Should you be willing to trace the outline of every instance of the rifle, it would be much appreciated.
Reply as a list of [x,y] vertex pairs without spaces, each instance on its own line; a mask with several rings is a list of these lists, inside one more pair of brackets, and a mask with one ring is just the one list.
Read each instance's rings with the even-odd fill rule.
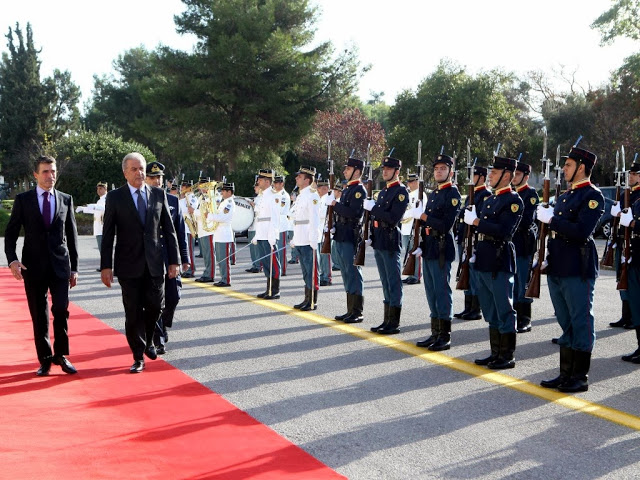
[[[405,275],[414,275],[416,267],[416,255],[413,254],[420,245],[422,227],[421,226],[421,220],[415,218],[413,226],[413,234],[412,232],[413,240],[411,250],[407,256],[402,274]],[[418,160],[417,165],[419,173],[418,201],[422,203],[424,192],[424,183],[423,170],[424,166],[421,163],[421,140],[418,143]],[[425,209],[425,204],[421,206]]]
[[[331,254],[331,239],[332,231],[334,227],[333,222],[333,207],[332,205],[328,207],[326,216],[327,218],[323,240],[320,253],[323,254]],[[335,185],[334,164],[333,160],[331,158],[331,139],[328,142],[328,153],[329,175],[329,188],[331,192]]]
[[[546,240],[548,227],[545,223],[539,222],[539,239],[538,250],[536,254],[537,257],[532,269],[529,283],[525,293],[525,297],[530,298],[540,298],[540,285],[542,270],[542,265],[545,259]],[[547,131],[545,127],[544,131],[543,154],[542,162],[544,175],[543,192],[543,202],[548,205],[550,196],[550,167],[551,163],[547,157]],[[556,155],[556,164],[559,165],[560,157],[560,147],[558,145]]]
[[[605,250],[600,265],[603,267],[612,267],[614,264],[614,250],[616,247],[616,241],[618,237],[619,225],[619,217],[617,216],[612,219],[612,228],[609,237],[605,246]],[[615,201],[619,203],[621,194],[621,185],[620,180],[621,172],[619,168],[619,151],[616,151],[616,165],[614,174],[616,178],[615,187],[616,185]]]
[[[466,225],[464,244],[464,256],[458,267],[456,289],[459,290],[468,290],[470,287],[470,275],[469,270],[470,268],[469,261],[473,254],[474,228],[470,225]],[[468,201],[467,206],[474,205],[475,184],[473,179],[474,177],[474,169],[477,159],[471,164],[470,138],[467,143],[467,151]]]
[[[367,242],[369,240],[370,220],[370,212],[365,209],[362,234],[354,260],[354,266],[364,266]],[[369,172],[366,187],[367,195],[367,199],[372,199],[373,181],[373,168],[370,159],[370,144],[367,148],[367,161]]]
[[[628,286],[628,265],[631,253],[630,251],[631,247],[631,227],[625,227],[623,259],[621,259],[620,270],[620,277],[617,284],[617,290],[627,290]],[[625,171],[625,194],[624,196],[626,208],[631,208],[630,201],[630,193],[631,191],[629,179],[629,172]],[[625,158],[624,147],[621,148],[622,153],[623,171],[625,168],[624,164],[625,162]]]

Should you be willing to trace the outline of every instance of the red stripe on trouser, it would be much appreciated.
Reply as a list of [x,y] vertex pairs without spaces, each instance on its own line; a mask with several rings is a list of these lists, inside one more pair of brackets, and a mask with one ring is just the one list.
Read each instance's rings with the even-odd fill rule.
[[331,253],[327,254],[327,263],[326,261],[328,272],[328,279],[330,283],[332,280],[332,268]]
[[313,270],[313,279],[314,290],[319,290],[319,285],[318,264],[318,257],[317,253],[314,253],[313,256],[314,267]]
[[193,247],[193,238],[190,234],[188,237],[188,241],[189,257],[190,261],[191,273],[194,274],[195,272],[195,263]]
[[273,278],[278,279],[280,278],[280,274],[277,261],[277,255],[274,250],[272,254],[272,255],[271,276]]
[[213,279],[214,277],[215,279],[215,262],[216,262],[214,246],[213,237],[213,235],[209,235],[208,238],[209,243],[210,247],[211,263],[211,269],[209,277]]
[[287,257],[286,253],[287,251],[286,247],[287,243],[287,232],[281,232],[283,249],[281,252],[282,262],[281,267],[283,275],[286,275],[287,265]]
[[420,279],[421,279],[422,275],[421,273],[422,267],[422,263],[421,259],[417,259],[416,261],[418,268],[417,278]]
[[226,246],[226,277],[224,281],[227,283],[230,283],[230,260],[229,243],[227,243]]
[[235,242],[232,242],[231,245],[231,263],[235,264],[236,262],[236,247]]

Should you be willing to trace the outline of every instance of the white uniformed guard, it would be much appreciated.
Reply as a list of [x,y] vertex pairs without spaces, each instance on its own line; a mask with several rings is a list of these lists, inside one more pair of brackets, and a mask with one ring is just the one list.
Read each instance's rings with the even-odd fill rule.
[[230,287],[230,266],[232,251],[232,246],[235,239],[231,224],[235,208],[234,195],[235,188],[233,183],[224,183],[221,190],[222,199],[218,207],[217,214],[210,213],[209,217],[212,221],[217,223],[214,233],[214,239],[215,257],[219,263],[219,269],[221,276],[221,280],[213,285],[220,287]]
[[280,196],[280,226],[277,244],[278,254],[281,266],[281,276],[286,276],[287,264],[286,254],[287,238],[287,232],[289,228],[289,218],[291,203],[290,195],[289,195],[284,188],[284,177],[280,175],[276,175],[274,179],[274,189]]
[[266,291],[258,295],[258,298],[271,299],[279,299],[280,271],[279,258],[275,249],[280,229],[280,196],[272,189],[273,171],[269,169],[261,169],[258,173],[257,183],[260,190],[260,203],[256,202],[256,233],[252,243],[258,247],[258,253],[263,270],[268,280]]

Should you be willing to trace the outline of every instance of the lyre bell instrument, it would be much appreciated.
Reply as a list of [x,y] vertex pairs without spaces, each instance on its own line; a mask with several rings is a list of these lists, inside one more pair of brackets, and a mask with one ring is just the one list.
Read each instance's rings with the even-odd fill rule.
[[202,222],[202,229],[208,232],[214,232],[219,223],[208,219],[208,214],[217,214],[218,208],[218,204],[216,201],[216,188],[220,182],[212,181],[199,184],[200,200],[200,211]]
[[[189,230],[189,232],[193,238],[197,238],[197,219],[193,213],[189,213],[188,208],[183,214],[185,224]],[[188,207],[195,209],[197,208],[197,200],[194,194],[192,186],[190,186],[182,190],[185,199]]]

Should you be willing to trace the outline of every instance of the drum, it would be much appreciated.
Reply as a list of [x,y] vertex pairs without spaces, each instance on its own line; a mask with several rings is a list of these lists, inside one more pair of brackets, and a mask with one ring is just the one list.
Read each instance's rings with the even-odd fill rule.
[[236,233],[240,233],[246,231],[252,224],[254,220],[254,210],[249,200],[243,197],[234,197],[235,208],[231,222],[232,230]]

